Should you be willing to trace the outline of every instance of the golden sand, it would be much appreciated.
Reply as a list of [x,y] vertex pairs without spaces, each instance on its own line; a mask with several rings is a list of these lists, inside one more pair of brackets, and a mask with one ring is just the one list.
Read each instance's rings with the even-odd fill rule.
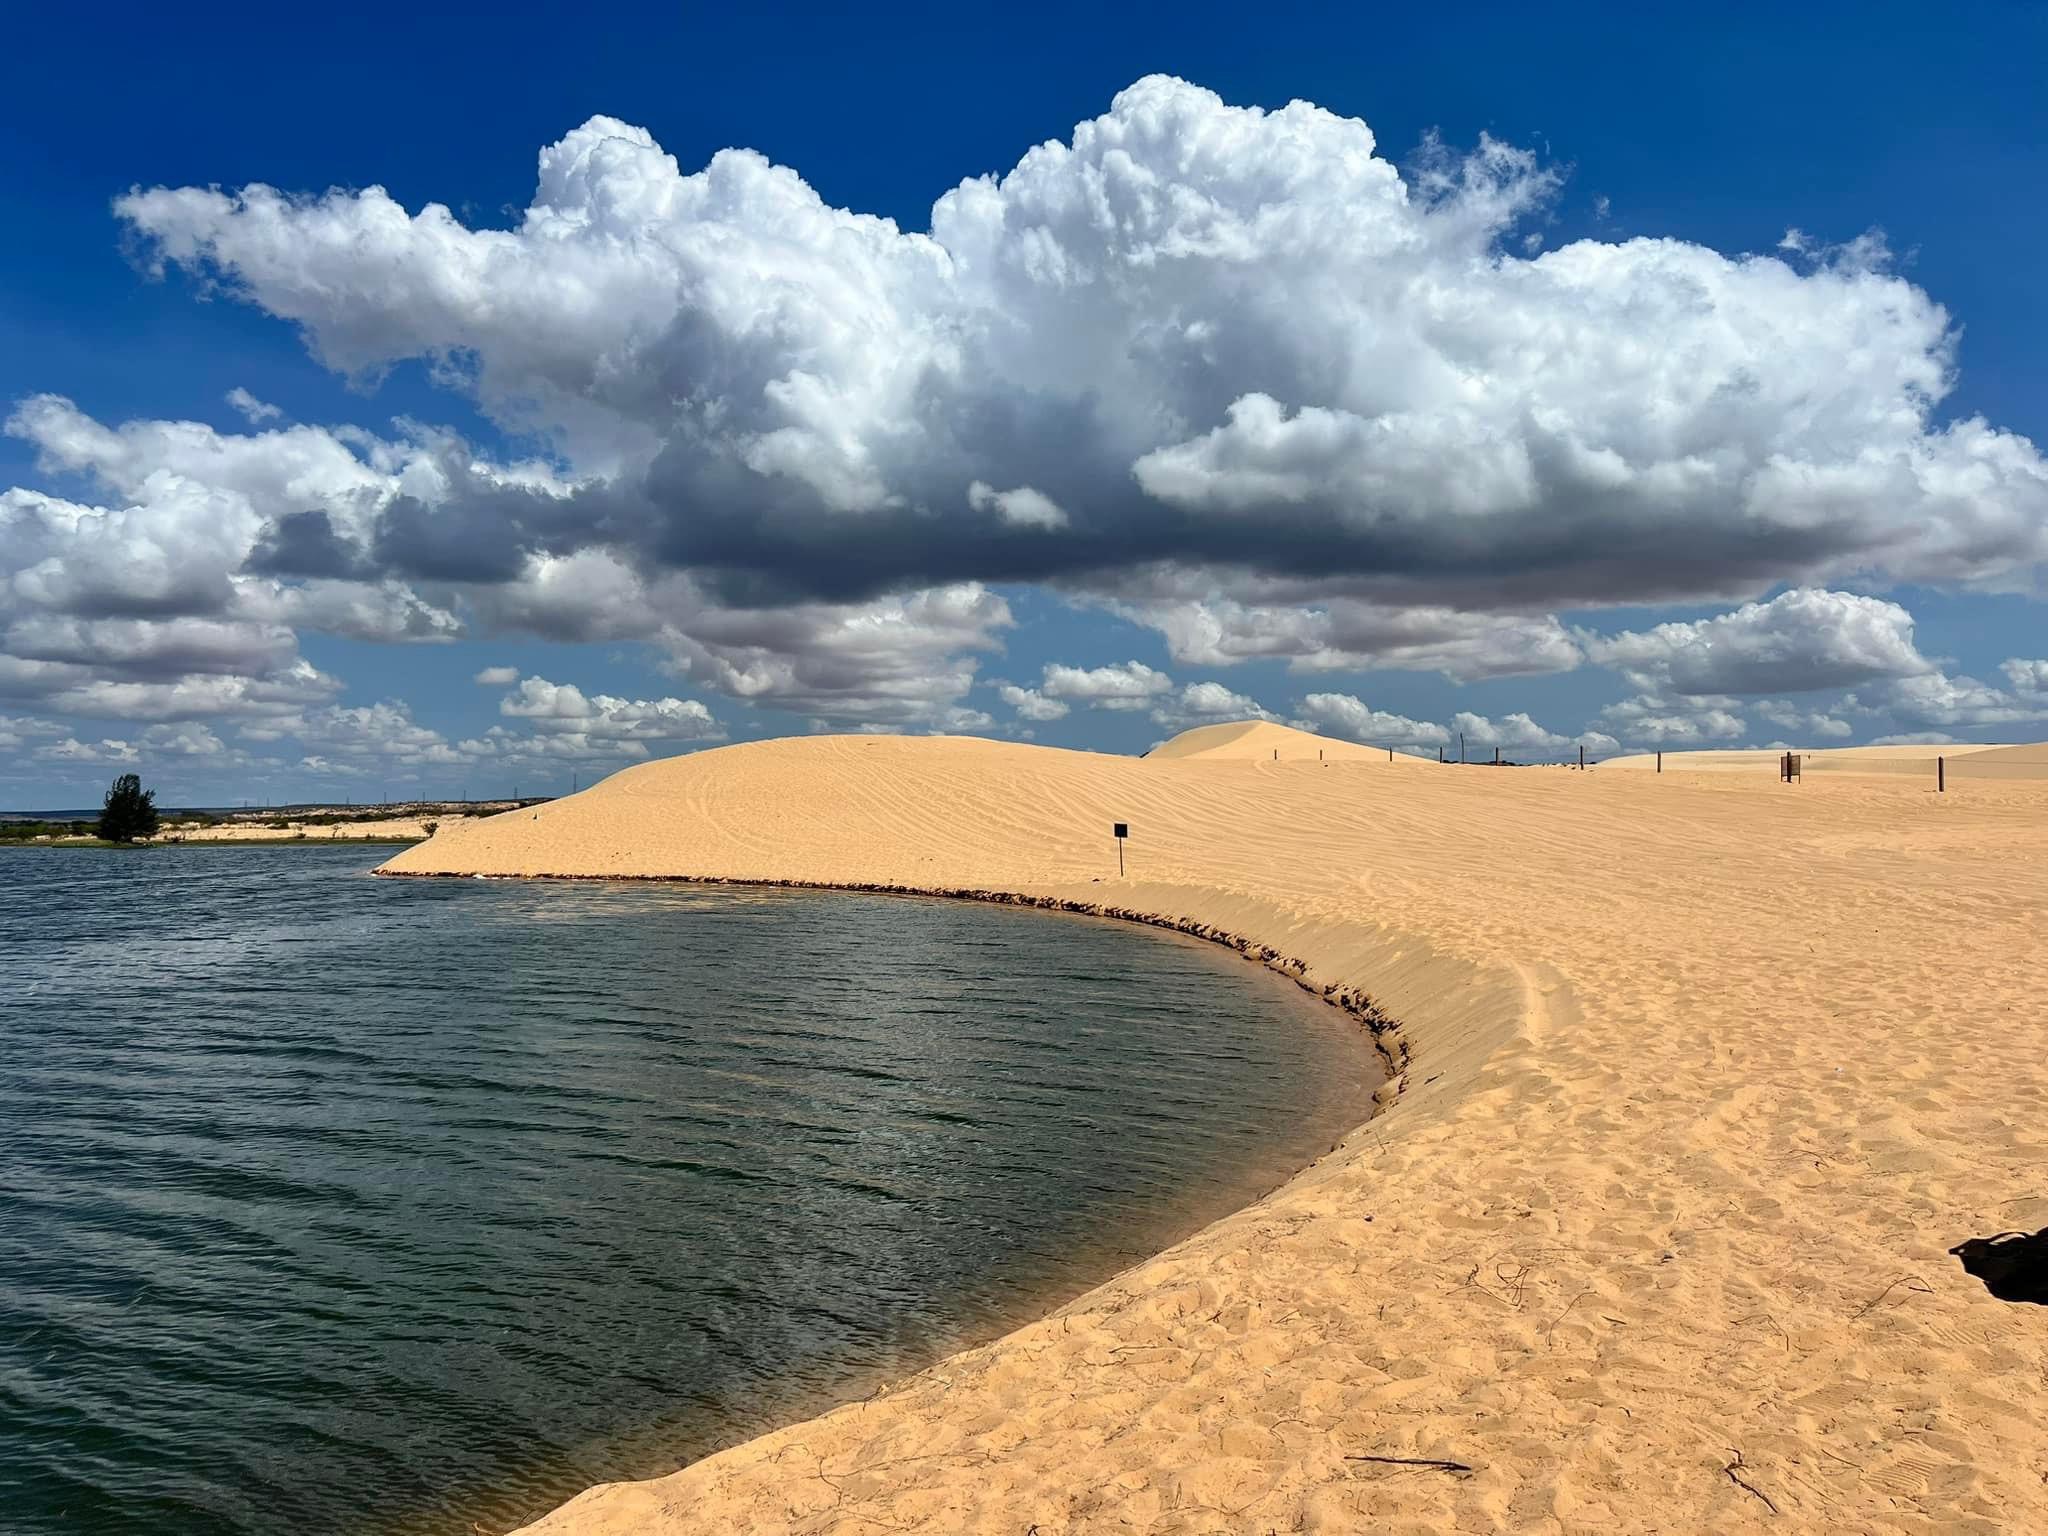
[[[1218,752],[1131,759],[963,739],[813,738],[741,746],[632,768],[567,801],[454,827],[391,860],[392,872],[729,877],[1020,893],[1207,924],[1304,962],[1313,985],[1364,989],[1398,1025],[1407,1064],[1393,1105],[1272,1196],[991,1345],[945,1360],[873,1397],[719,1453],[663,1479],[591,1489],[530,1529],[554,1536],[637,1533],[1654,1531],[2048,1531],[2048,1308],[1998,1302],[1945,1251],[1965,1238],[2048,1225],[2048,779],[1953,779],[1945,796],[1917,774],[1830,775],[1779,785],[1767,754],[1755,773],[1717,772],[1459,768],[1347,749],[1267,726],[1218,734]],[[1130,823],[1129,878],[1117,879],[1110,822]]]
[[310,842],[340,842],[399,839],[419,840],[429,837],[428,823],[435,819],[410,816],[324,824],[291,821],[281,828],[249,823],[226,823],[210,825],[166,824],[155,841],[188,843],[305,841]]

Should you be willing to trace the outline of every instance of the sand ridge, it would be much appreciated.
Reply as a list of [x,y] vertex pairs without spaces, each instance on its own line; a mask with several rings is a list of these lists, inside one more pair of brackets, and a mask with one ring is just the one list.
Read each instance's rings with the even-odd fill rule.
[[[1988,779],[1938,797],[1909,776],[1840,777],[1787,787],[1762,774],[1485,771],[1368,757],[1129,759],[959,738],[821,737],[734,747],[630,769],[567,801],[451,828],[390,861],[393,873],[726,877],[1008,892],[1209,925],[1303,962],[1307,982],[1361,992],[1398,1024],[1408,1059],[1396,1102],[1274,1195],[991,1345],[942,1361],[878,1394],[650,1481],[594,1488],[531,1528],[543,1532],[1108,1532],[1619,1530],[2011,1531],[2048,1528],[2048,1310],[1996,1302],[1945,1251],[1963,1238],[2048,1224],[2041,1135],[2048,1080],[2035,1033],[2048,1008],[2048,784]],[[1117,879],[1112,820],[1131,824],[1129,877]],[[1369,1457],[1454,1461],[1464,1472]]]

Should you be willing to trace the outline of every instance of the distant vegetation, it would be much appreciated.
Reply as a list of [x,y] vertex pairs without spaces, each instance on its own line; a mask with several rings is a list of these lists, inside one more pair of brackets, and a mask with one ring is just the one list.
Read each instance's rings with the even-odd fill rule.
[[27,842],[42,838],[87,837],[95,835],[96,823],[89,821],[58,821],[8,820],[0,822],[0,842]]
[[144,791],[138,774],[124,774],[117,777],[106,794],[96,830],[101,840],[117,843],[132,843],[138,839],[154,837],[158,829],[159,817],[154,801],[154,791]]

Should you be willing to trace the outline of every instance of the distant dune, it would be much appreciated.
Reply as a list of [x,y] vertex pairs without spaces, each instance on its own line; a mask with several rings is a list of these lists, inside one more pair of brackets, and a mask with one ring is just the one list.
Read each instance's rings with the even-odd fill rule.
[[[1268,721],[1242,721],[1190,729],[1146,753],[1149,760],[1344,760],[1367,759],[1386,763],[1390,757],[1388,749],[1335,739]],[[1436,762],[1397,752],[1390,755],[1396,763]]]
[[[1802,774],[1919,777],[1934,782],[1937,756],[1945,760],[1948,774],[1965,778],[2048,779],[2048,744],[2012,745],[1957,744],[1798,749]],[[1743,772],[1775,777],[1783,749],[1668,751],[1663,754],[1664,772]],[[1603,768],[1636,771],[1657,766],[1655,754],[1638,754],[1605,761]]]
[[[594,1488],[531,1528],[548,1533],[925,1533],[1664,1531],[2048,1531],[2048,1332],[2041,1309],[1998,1301],[1946,1251],[1969,1238],[2047,1227],[2048,795],[2037,747],[1986,749],[1984,762],[2025,777],[1956,776],[1943,796],[1915,772],[1827,774],[1794,790],[1761,772],[1460,772],[1255,723],[1190,732],[1142,760],[961,738],[818,737],[744,745],[634,767],[564,801],[451,827],[390,860],[391,873],[734,878],[1008,895],[1184,926],[1231,942],[1352,1008],[1395,1066],[1388,1109],[1270,1197],[1009,1335],[844,1406],[651,1481]],[[1118,878],[1113,821],[1129,823],[1128,877]],[[619,1369],[645,1369],[628,1337]]]

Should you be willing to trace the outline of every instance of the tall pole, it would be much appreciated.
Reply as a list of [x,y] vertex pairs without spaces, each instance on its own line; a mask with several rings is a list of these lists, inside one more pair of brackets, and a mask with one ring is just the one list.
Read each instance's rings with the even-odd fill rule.
[[1945,757],[1937,755],[1937,791],[1945,793]]
[[1460,762],[1462,766],[1466,761],[1466,755],[1465,734],[1462,730],[1459,734],[1460,748]]

